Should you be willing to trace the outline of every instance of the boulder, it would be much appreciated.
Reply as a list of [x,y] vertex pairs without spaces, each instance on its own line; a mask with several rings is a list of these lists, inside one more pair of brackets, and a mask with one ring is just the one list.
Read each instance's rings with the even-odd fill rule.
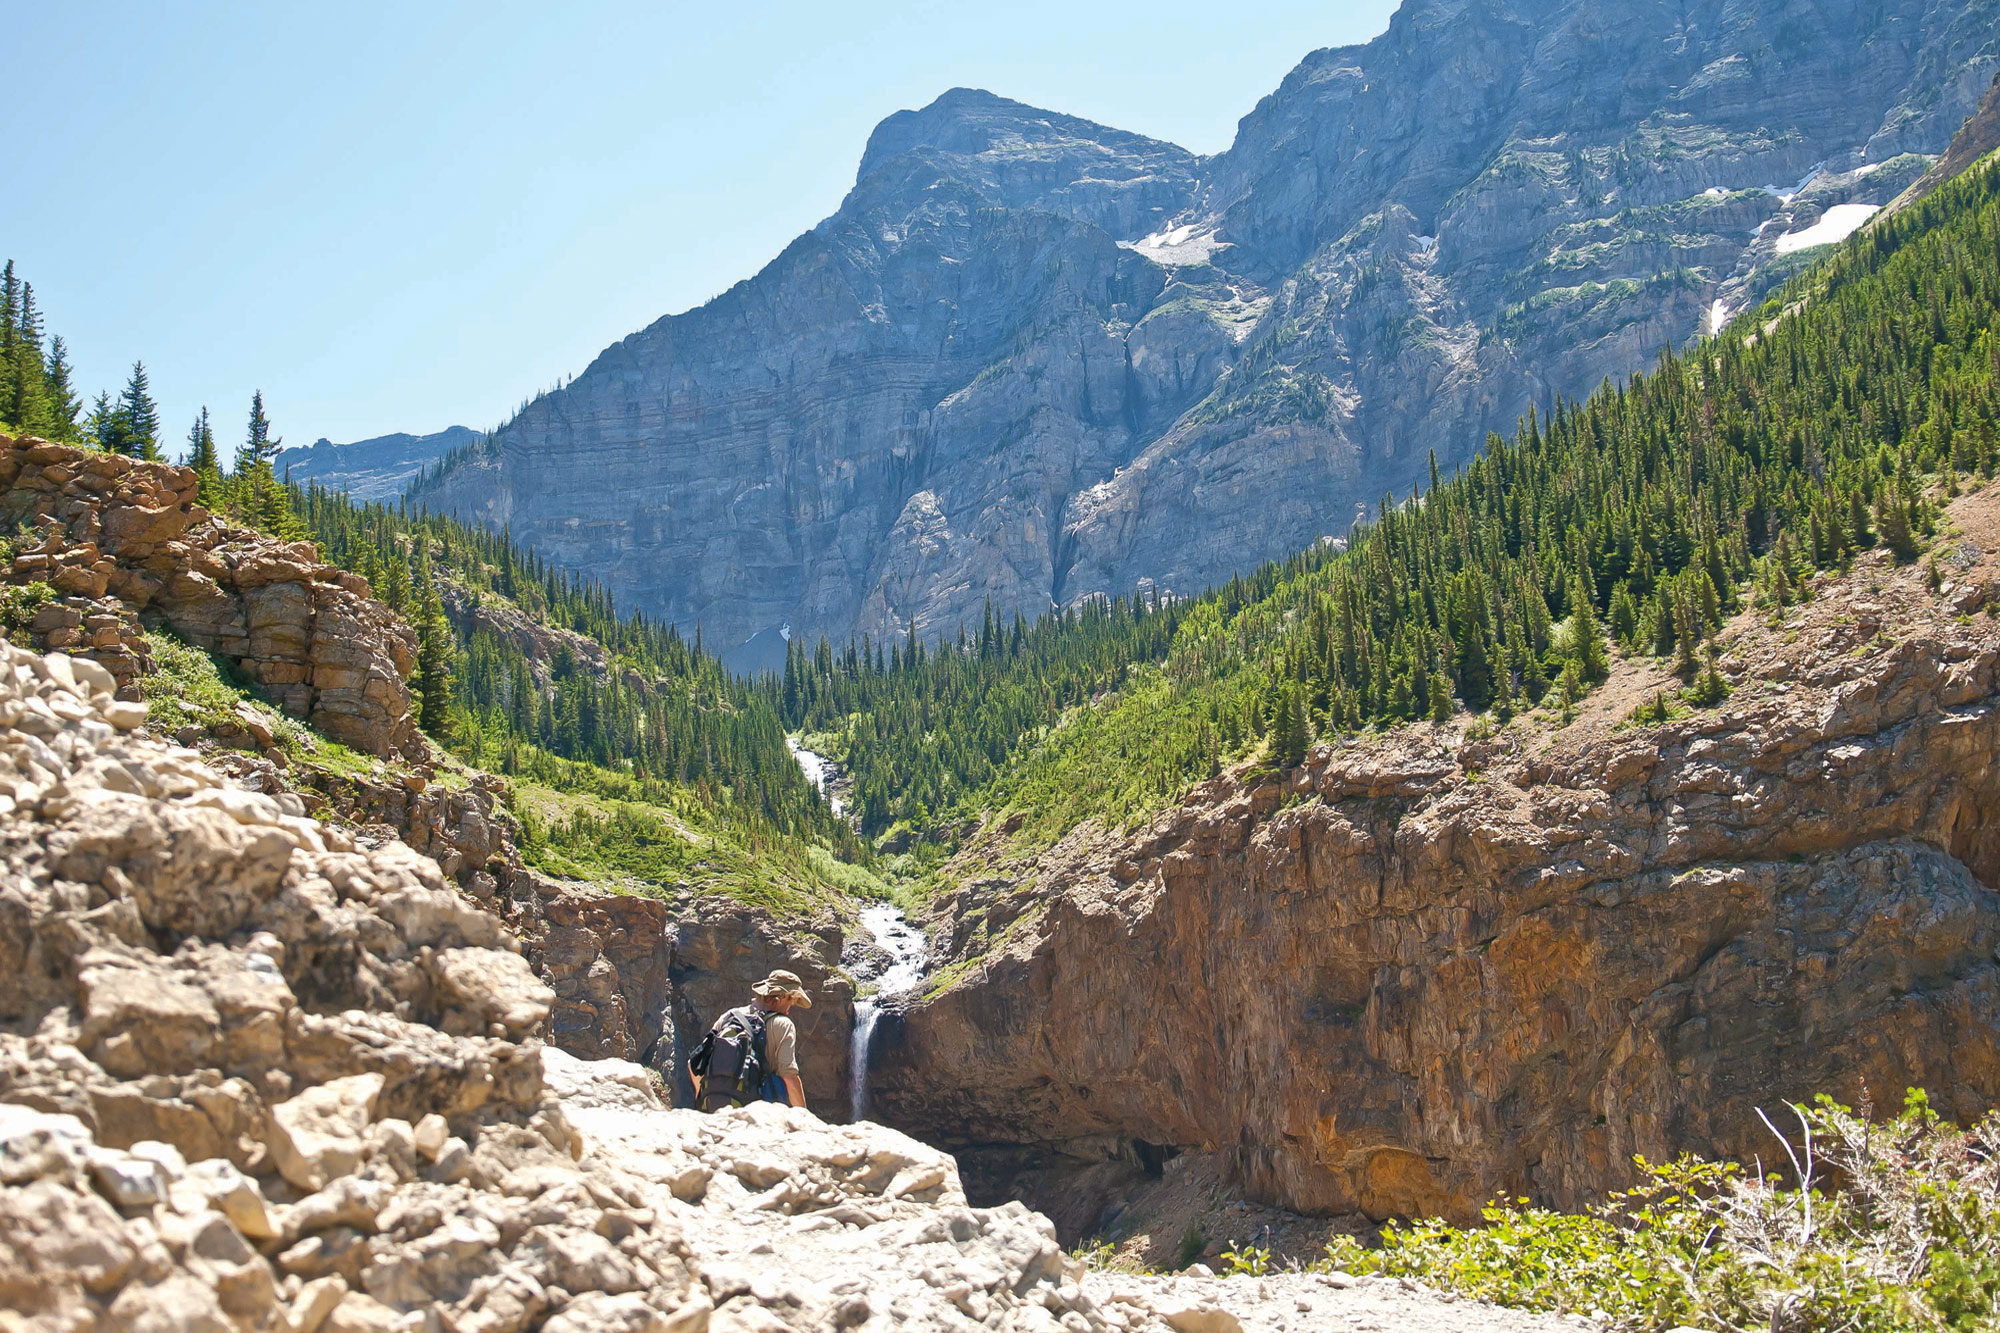
[[359,1167],[365,1145],[364,1138],[385,1082],[381,1074],[363,1074],[333,1080],[310,1089],[272,1109],[270,1149],[279,1171],[296,1188],[314,1191]]

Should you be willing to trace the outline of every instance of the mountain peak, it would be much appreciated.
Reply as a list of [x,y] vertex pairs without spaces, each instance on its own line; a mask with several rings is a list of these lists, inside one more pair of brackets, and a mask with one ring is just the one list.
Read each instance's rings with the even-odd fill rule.
[[1042,109],[977,88],[953,87],[920,109],[897,111],[881,121],[871,135],[856,175],[861,180],[888,162],[907,153],[928,150],[951,158],[976,159],[1002,146],[1012,152],[1038,149],[1055,152],[1084,145],[1121,157],[1193,159],[1193,155],[1176,146],[1077,117]]

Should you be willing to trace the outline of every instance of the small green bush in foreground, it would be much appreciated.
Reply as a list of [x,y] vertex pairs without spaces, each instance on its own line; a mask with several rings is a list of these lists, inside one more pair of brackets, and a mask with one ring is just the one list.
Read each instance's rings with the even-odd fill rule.
[[1387,1229],[1377,1250],[1343,1237],[1328,1247],[1328,1264],[1350,1272],[1404,1276],[1467,1296],[1530,1309],[1593,1314],[1624,1330],[1659,1330],[1681,1325],[1759,1333],[1984,1330],[2000,1328],[2000,1110],[1965,1132],[1942,1120],[1915,1089],[1896,1119],[1876,1124],[1822,1096],[1812,1108],[1797,1107],[1800,1141],[1784,1145],[1803,1190],[1723,1164],[1685,1158],[1665,1166],[1640,1161],[1646,1182],[1582,1216],[1516,1205],[1488,1207],[1483,1227],[1460,1229],[1435,1221]]

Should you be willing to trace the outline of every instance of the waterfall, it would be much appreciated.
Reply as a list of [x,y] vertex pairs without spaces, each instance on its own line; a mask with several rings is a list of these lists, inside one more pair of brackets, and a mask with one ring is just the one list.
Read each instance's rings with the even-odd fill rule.
[[856,1000],[852,1037],[850,1102],[853,1121],[863,1120],[867,1106],[869,1054],[875,1030],[885,1002],[899,1008],[894,1002],[905,999],[921,984],[928,955],[927,943],[922,933],[909,923],[900,908],[881,902],[862,909],[859,918],[879,948],[888,954],[890,962],[876,977],[873,994]]
[[[873,1037],[885,1005],[898,1010],[922,981],[928,959],[927,943],[922,933],[910,924],[900,909],[888,903],[874,903],[860,910],[859,919],[879,950],[888,956],[888,965],[882,966],[877,955],[865,954],[849,963],[858,983],[874,982],[870,995],[856,997],[850,1056],[850,1105],[852,1120],[863,1120],[867,1104],[868,1066]],[[835,815],[844,814],[844,802],[831,788],[838,769],[826,759],[803,746],[796,737],[786,736],[787,748]]]

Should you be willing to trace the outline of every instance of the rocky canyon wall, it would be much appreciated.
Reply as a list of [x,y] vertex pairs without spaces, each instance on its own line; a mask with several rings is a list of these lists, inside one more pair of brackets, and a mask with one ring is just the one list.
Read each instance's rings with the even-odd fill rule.
[[841,928],[831,919],[810,928],[715,896],[661,900],[541,882],[533,905],[519,904],[513,918],[523,930],[527,953],[556,995],[549,1024],[549,1041],[580,1058],[643,1059],[667,1078],[675,1105],[693,1104],[684,1065],[693,1047],[722,1012],[751,1001],[750,986],[778,967],[797,972],[815,1001],[811,1009],[793,1014],[800,1038],[799,1061],[810,1107],[827,1120],[847,1119],[853,984],[834,967],[841,948]]
[[1777,1150],[1754,1112],[1822,1093],[1887,1109],[1918,1085],[1948,1114],[1969,1119],[2000,1099],[2000,619],[1978,612],[1999,581],[2000,505],[1983,493],[1953,507],[1963,544],[1946,546],[1944,592],[1873,557],[1775,629],[1746,614],[1731,625],[1724,664],[1736,691],[1721,707],[1655,727],[1624,722],[1666,679],[1640,663],[1623,664],[1570,725],[1521,724],[1486,741],[1424,725],[1317,751],[1285,780],[1224,775],[1129,837],[1085,827],[1055,847],[1009,864],[1004,840],[974,848],[1003,866],[946,902],[934,928],[949,944],[949,985],[909,1014],[879,1052],[874,1105],[885,1120],[944,1143],[1052,1145],[1081,1158],[1183,1151],[1219,1152],[1254,1196],[1300,1211],[1464,1217],[1502,1193],[1575,1208],[1630,1180],[1635,1152],[1659,1160],[1686,1151],[1768,1160]]

